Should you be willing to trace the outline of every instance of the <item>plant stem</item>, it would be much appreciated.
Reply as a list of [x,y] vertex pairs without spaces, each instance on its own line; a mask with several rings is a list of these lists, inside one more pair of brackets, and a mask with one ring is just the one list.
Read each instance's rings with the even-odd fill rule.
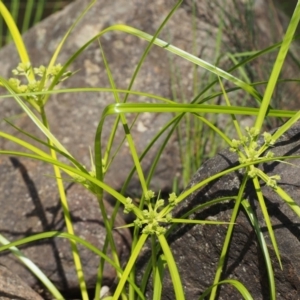
[[[70,234],[75,235],[73,227],[69,209],[67,200],[61,174],[58,166],[53,165],[56,180],[58,188],[60,198],[63,212],[65,220],[67,231]],[[78,249],[75,241],[70,239],[71,249],[73,256],[75,267],[77,274],[82,297],[83,300],[89,300],[86,286],[84,278],[83,270],[80,258]],[[41,109],[41,115],[43,123],[48,130],[49,126],[46,116],[45,111],[43,106]],[[50,148],[50,152],[53,159],[57,161],[56,151],[52,148]],[[53,146],[53,143],[48,139],[49,145]]]
[[213,300],[216,298],[216,294],[218,286],[217,284],[219,283],[225,261],[226,255],[228,254],[228,250],[230,245],[230,240],[231,240],[234,227],[235,223],[239,210],[241,204],[242,198],[246,184],[248,179],[248,174],[244,175],[243,180],[241,184],[236,202],[234,207],[232,213],[230,221],[231,224],[228,227],[227,233],[224,242],[222,250],[216,272],[215,277],[213,284],[214,286],[211,291],[210,298],[208,299]]

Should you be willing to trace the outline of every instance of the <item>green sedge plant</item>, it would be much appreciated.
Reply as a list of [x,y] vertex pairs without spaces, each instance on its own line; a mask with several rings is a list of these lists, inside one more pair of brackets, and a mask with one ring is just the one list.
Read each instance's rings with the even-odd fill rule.
[[[0,77],[0,83],[9,93],[0,97],[12,97],[42,132],[45,136],[45,141],[40,140],[18,127],[19,131],[49,148],[48,153],[22,140],[4,132],[0,132],[1,137],[12,141],[31,152],[20,152],[0,149],[0,154],[25,157],[50,163],[53,167],[65,219],[67,232],[46,232],[10,242],[1,236],[0,241],[3,245],[0,251],[9,250],[20,258],[43,283],[56,299],[64,299],[59,291],[33,263],[28,261],[16,247],[31,242],[47,238],[65,238],[70,241],[82,299],[88,299],[88,295],[77,244],[81,244],[99,256],[99,268],[98,277],[95,281],[95,299],[99,299],[102,285],[101,281],[104,262],[111,264],[117,270],[118,282],[112,296],[103,299],[146,299],[145,293],[148,280],[153,280],[153,299],[161,299],[163,290],[162,281],[167,267],[172,280],[176,299],[181,300],[186,299],[177,265],[168,242],[168,236],[176,224],[226,224],[228,228],[214,280],[209,288],[201,295],[200,300],[210,294],[210,299],[215,299],[218,285],[229,284],[238,290],[245,299],[253,299],[243,284],[233,279],[221,281],[221,274],[238,212],[241,207],[245,210],[254,229],[264,254],[270,285],[270,299],[275,299],[276,289],[271,261],[257,220],[248,201],[244,199],[244,190],[248,181],[253,181],[271,240],[279,262],[280,256],[272,226],[260,187],[259,178],[278,194],[299,217],[300,209],[295,202],[277,183],[280,179],[280,174],[270,177],[256,166],[263,162],[288,159],[285,157],[274,157],[271,151],[267,151],[285,131],[289,129],[300,117],[300,112],[273,109],[269,104],[281,69],[300,19],[300,7],[298,3],[282,42],[254,54],[236,65],[231,70],[226,71],[211,64],[158,38],[161,31],[183,1],[179,0],[153,36],[134,28],[124,25],[113,25],[103,30],[79,49],[64,63],[57,63],[57,57],[70,33],[95,1],[92,1],[75,22],[61,41],[47,66],[35,66],[29,58],[21,36],[11,15],[2,2],[0,2],[0,12],[9,28],[20,57],[21,62],[13,71],[13,77],[9,79]],[[187,115],[191,115],[200,126],[206,126],[221,138],[238,157],[239,165],[209,177],[179,195],[172,191],[167,200],[148,188],[160,157],[169,139]],[[89,170],[74,158],[71,154],[51,132],[51,125],[48,121],[45,108],[53,93],[71,93],[80,91],[90,92],[95,91],[112,93],[116,103],[108,105],[102,113],[95,135],[92,169]],[[146,57],[154,45],[161,47],[170,53],[189,61],[196,66],[204,69],[211,74],[211,81],[189,101],[181,103],[155,95],[132,90],[133,84]],[[178,218],[173,217],[172,212],[186,197],[214,180],[238,169],[244,170],[244,178],[237,194],[230,222],[188,219],[189,215],[196,211],[228,199],[214,199],[196,207],[186,214]],[[96,196],[107,232],[107,236],[103,249],[99,249],[75,235],[61,173],[65,173]],[[111,31],[121,31],[147,41],[148,45],[141,57],[127,89],[121,90],[117,88],[104,52],[101,46],[100,37]],[[80,56],[91,43],[97,41],[99,45],[111,87],[105,88],[55,89],[58,83],[73,75],[68,69],[76,58]],[[134,168],[124,180],[123,189],[118,192],[105,183],[105,175],[113,158],[118,153],[112,153],[112,146],[119,122],[124,127],[124,141],[127,141],[134,164]],[[139,114],[144,112],[153,113],[174,113],[173,118],[159,131],[139,157],[130,130],[134,124],[129,124],[125,114]],[[232,75],[231,71],[242,67],[252,59],[278,49],[279,49],[264,95],[260,95],[253,84]],[[135,216],[135,221],[123,227],[133,227],[132,252],[124,269],[120,264],[112,232],[114,228],[114,220],[121,204],[125,213],[132,212]],[[214,125],[207,115],[215,116],[218,114],[226,114],[231,117],[238,139],[233,139]],[[228,94],[237,89],[242,89],[259,103],[259,108],[231,105]],[[260,147],[257,140],[261,133],[265,116],[290,119],[274,134],[262,133],[264,142]],[[157,154],[151,169],[146,176],[141,166],[141,162],[156,140],[166,132],[168,133]],[[136,262],[142,249],[148,240],[151,246],[151,258],[140,283],[136,279]],[[126,190],[131,178],[136,171],[142,190],[139,203],[126,196]],[[103,152],[101,136],[103,132],[105,119],[112,114],[116,117],[107,146]],[[109,218],[105,209],[103,199],[104,191],[114,197],[117,203],[113,215]],[[157,99],[157,103],[130,103],[127,98],[131,93]],[[242,115],[253,116],[256,120],[253,128],[241,129],[237,117]],[[209,104],[208,100],[224,95],[226,105]],[[225,90],[223,80],[231,82],[236,87]],[[61,162],[58,158],[58,153],[68,159],[69,164]],[[25,79],[26,83],[20,82],[20,77]],[[109,259],[108,247],[112,250]]]
[[[57,0],[53,1],[45,0],[41,0],[37,1],[33,0],[1,0],[9,10],[14,20],[17,20],[16,23],[22,34],[28,30],[32,26],[39,22],[48,15],[60,9],[69,2],[70,3],[74,0],[65,1],[61,1]],[[0,20],[0,47],[1,47],[10,42],[12,38],[8,29],[5,22],[4,23],[2,17]]]

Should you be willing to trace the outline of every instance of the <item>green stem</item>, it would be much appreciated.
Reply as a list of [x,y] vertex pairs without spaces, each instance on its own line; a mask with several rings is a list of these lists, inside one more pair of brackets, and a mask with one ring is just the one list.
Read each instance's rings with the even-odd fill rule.
[[237,218],[241,203],[244,192],[245,187],[248,179],[248,175],[244,175],[244,177],[240,187],[236,202],[234,207],[232,213],[230,221],[231,224],[228,227],[227,233],[224,242],[222,250],[216,272],[215,277],[213,284],[214,286],[212,289],[209,300],[214,300],[216,297],[217,290],[223,269],[226,257],[229,248],[236,219]]
[[[67,200],[60,170],[58,166],[53,165],[56,180],[60,197],[63,212],[65,220],[67,231],[70,234],[75,235],[74,231],[71,218]],[[75,241],[70,239],[71,249],[77,274],[82,297],[83,300],[89,300],[86,286],[84,278],[83,270],[80,258],[78,249]],[[49,126],[44,109],[42,106],[41,111],[41,115],[43,123],[48,130]],[[53,159],[57,161],[56,151],[52,148],[50,148],[50,152]],[[52,142],[48,139],[49,145],[53,146]]]
[[157,266],[156,263],[157,259],[156,254],[156,237],[155,235],[151,235],[151,245],[152,250],[151,252],[152,264],[152,268],[153,284],[153,288],[155,283],[156,270]]

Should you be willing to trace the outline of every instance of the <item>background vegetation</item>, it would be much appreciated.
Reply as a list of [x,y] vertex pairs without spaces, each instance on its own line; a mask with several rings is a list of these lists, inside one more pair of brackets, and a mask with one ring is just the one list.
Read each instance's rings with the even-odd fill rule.
[[[70,3],[75,0],[1,0],[10,11],[21,33],[25,32],[31,27],[38,22],[43,19],[55,12],[61,9]],[[2,18],[0,20],[0,47],[9,42],[11,39],[8,28]]]

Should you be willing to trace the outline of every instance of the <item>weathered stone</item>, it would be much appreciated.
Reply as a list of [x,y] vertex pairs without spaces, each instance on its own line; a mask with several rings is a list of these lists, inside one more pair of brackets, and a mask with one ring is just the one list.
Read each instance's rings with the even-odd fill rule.
[[[15,158],[0,157],[0,176],[1,202],[1,213],[0,224],[1,232],[7,239],[14,240],[38,233],[53,230],[66,231],[65,224],[54,178],[47,177],[52,171],[52,166],[35,161],[25,160],[21,162]],[[70,249],[70,244],[67,239],[59,238],[48,240],[43,240],[20,247],[23,253],[39,266],[60,290],[72,292],[78,290],[78,280],[74,268],[73,258]],[[106,232],[96,199],[86,190],[78,184],[68,183],[66,187],[68,202],[75,233],[101,250],[105,241]],[[82,246],[79,246],[87,288],[93,288],[95,284],[95,278],[100,259],[89,250]],[[2,253],[0,255],[0,262],[6,265],[11,270],[22,278],[26,278],[26,282],[33,286],[37,285],[37,281],[18,260],[14,258],[12,254]],[[120,260],[123,264],[128,257],[130,246],[130,234],[127,229],[114,230],[113,233]],[[107,264],[104,273],[104,284],[110,285],[115,278],[115,270]],[[116,218],[115,227],[124,225],[124,221],[120,217]],[[108,216],[112,214],[112,208],[109,204],[105,203]]]
[[41,296],[39,295],[35,292],[16,274],[12,272],[5,267],[1,265],[0,266],[0,299],[3,300],[15,299],[22,300],[42,300]]
[[[281,271],[271,244],[254,188],[249,182],[244,196],[252,206],[256,214],[263,232],[274,269],[277,297],[279,299],[298,299],[300,295],[300,265],[299,244],[300,232],[298,228],[299,219],[283,200],[271,188],[262,183],[262,190],[280,252],[283,267]],[[196,225],[194,226],[180,226],[168,237],[174,257],[178,267],[186,294],[186,299],[197,299],[212,284],[228,227],[224,225]],[[242,282],[250,292],[254,299],[266,299],[270,297],[265,263],[257,237],[245,213],[242,208],[238,216],[231,241],[227,260],[222,275],[222,279],[236,279]],[[210,183],[202,189],[196,191],[186,198],[176,209],[176,215],[179,217],[197,205],[218,198],[228,196],[237,196],[242,177],[242,171],[235,171]],[[290,159],[287,164],[276,161],[263,164],[259,167],[271,176],[277,174],[282,177],[278,185],[283,189],[300,205],[299,196],[300,191],[299,182],[299,167],[300,159]],[[215,157],[205,162],[195,175],[187,189],[208,178],[224,170],[237,165],[237,154],[224,150]],[[276,157],[300,155],[300,121],[287,132],[278,141],[272,149]],[[206,219],[211,220],[230,221],[234,200],[225,203],[214,205],[204,210],[195,212],[189,218],[202,220]],[[221,287],[218,299],[241,299],[240,295],[235,288],[227,284]],[[168,274],[163,283],[163,299],[175,299],[172,284]],[[148,254],[146,249],[140,265],[147,260]]]
[[[90,166],[89,146],[93,146],[95,130],[104,108],[111,103],[115,103],[112,93],[88,93],[54,94],[47,105],[46,109],[51,129],[55,135],[72,154],[86,166]],[[98,0],[66,41],[57,62],[65,62],[78,48],[106,27],[118,23],[123,23],[153,34],[176,2],[172,0],[158,0],[145,4],[139,0],[129,2],[124,0],[112,1]],[[209,62],[215,62],[215,53],[216,37],[224,4],[217,1],[198,1],[196,8],[196,28],[193,35],[192,8],[192,1],[185,1],[170,20],[160,36],[167,41],[189,52],[193,52],[193,39],[196,43],[196,55]],[[276,11],[272,11],[272,16],[265,16],[265,11],[270,11],[270,7],[262,1],[255,1],[252,7],[241,4],[236,8],[233,1],[228,0],[228,5],[224,13],[224,28],[222,38],[222,52],[254,51],[279,41],[272,38],[282,36],[282,27],[275,28],[276,34],[269,32]],[[150,93],[168,98],[174,98],[172,91],[177,89],[177,94],[182,94],[188,99],[192,98],[193,64],[170,54],[165,50],[154,46],[147,57],[134,84],[133,89]],[[89,0],[75,2],[43,22],[23,36],[34,66],[47,65],[58,44],[79,13],[89,4]],[[128,34],[112,31],[101,37],[101,43],[114,77],[117,87],[126,89],[138,62],[146,46],[145,42]],[[97,40],[72,64],[72,70],[79,70],[73,77],[63,83],[61,87],[69,88],[80,87],[110,87],[105,70]],[[163,153],[151,184],[152,189],[170,191],[174,177],[180,177],[181,163],[175,134]],[[132,131],[136,147],[139,155],[157,132],[170,119],[171,114],[153,114],[145,113],[140,115]],[[126,142],[111,165],[110,170],[106,176],[106,183],[119,190],[133,165]],[[16,67],[19,58],[12,44],[1,51],[1,76],[10,77],[12,69]],[[268,78],[270,67],[273,63],[274,55],[260,58],[248,67],[250,73],[257,75],[254,80],[259,81]],[[278,103],[277,99],[288,99],[289,108],[293,106],[290,94],[295,98],[300,89],[285,85],[280,86],[273,103]],[[23,112],[12,99],[1,101],[1,118],[18,115]],[[24,129],[38,136],[39,131],[26,116],[22,115],[15,122]],[[149,170],[162,139],[159,140],[144,159],[144,170]],[[102,135],[103,144],[107,143],[115,117],[108,117]],[[241,91],[229,94],[233,103],[240,104],[245,95]],[[128,191],[133,194],[139,194],[139,183],[136,177],[131,182]],[[153,99],[130,95],[127,102],[153,102]],[[118,129],[113,149],[117,147],[124,137],[123,127]],[[200,89],[206,85],[207,72],[200,68]],[[293,77],[292,65],[287,62],[285,66],[288,77]],[[249,25],[243,16],[243,12],[253,20],[253,28],[249,29]],[[221,114],[216,122],[222,127],[227,122]],[[226,59],[222,59],[222,68],[232,63]],[[127,114],[129,124],[133,121],[135,114]],[[12,149],[12,145],[2,142],[3,147]],[[280,19],[284,25],[287,21],[279,13]],[[7,126],[2,124],[0,128],[8,132]]]

